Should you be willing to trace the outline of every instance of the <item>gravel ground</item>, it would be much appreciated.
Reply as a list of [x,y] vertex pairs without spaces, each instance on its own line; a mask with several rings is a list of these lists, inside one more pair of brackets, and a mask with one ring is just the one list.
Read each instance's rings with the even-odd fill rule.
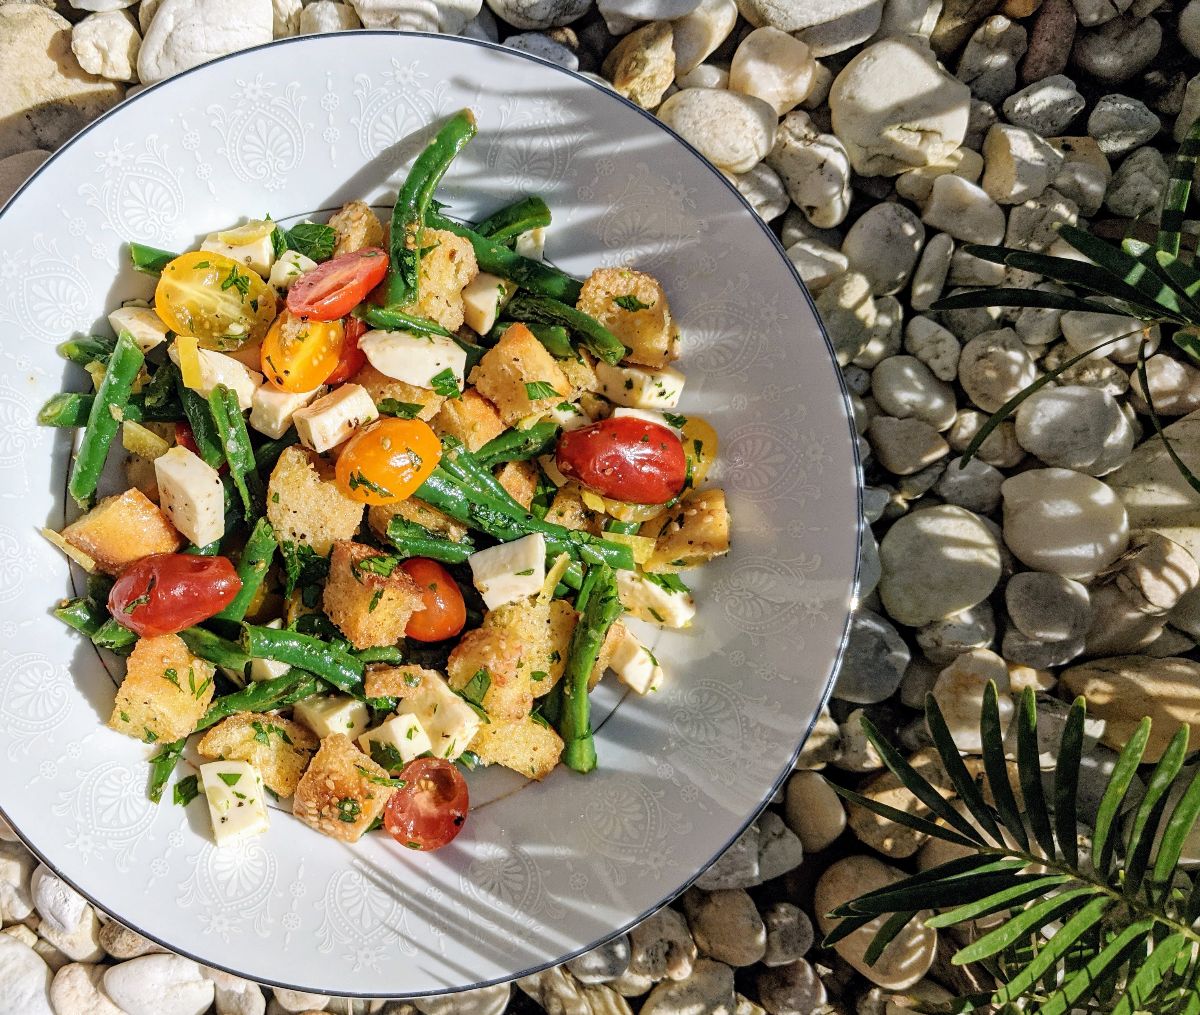
[[[979,261],[961,247],[975,241],[1064,254],[1054,225],[1077,221],[1108,237],[1155,218],[1171,148],[1200,110],[1200,0],[719,0],[486,0],[315,0],[41,0],[0,3],[0,199],[12,191],[59,143],[132,89],[190,67],[199,52],[214,55],[281,36],[368,26],[421,29],[492,39],[598,77],[669,123],[721,167],[778,232],[828,323],[853,398],[868,484],[862,598],[839,687],[782,796],[693,890],[625,937],[558,969],[505,986],[416,1004],[351,1001],[262,989],[168,954],[95,912],[0,830],[0,1015],[246,1015],[308,1011],[496,1015],[508,1009],[557,1015],[817,1015],[901,1015],[890,994],[903,988],[932,1001],[970,989],[970,971],[951,966],[935,932],[911,926],[867,969],[858,935],[823,951],[819,914],[893,876],[943,859],[919,834],[839,802],[830,779],[915,813],[921,809],[885,772],[857,725],[864,712],[893,733],[919,771],[932,763],[917,707],[932,689],[964,754],[978,752],[977,711],[987,679],[1014,693],[1036,687],[1042,724],[1061,722],[1065,699],[1085,691],[1092,700],[1082,810],[1093,809],[1131,718],[1188,719],[1200,716],[1200,666],[1190,658],[1200,635],[1200,511],[1170,509],[1191,497],[1148,436],[1144,397],[1131,373],[1142,328],[1133,320],[1043,310],[929,312],[938,295],[985,283],[1034,284],[1037,278]],[[1149,360],[1152,392],[1185,457],[1200,454],[1200,372],[1160,355]],[[960,471],[957,459],[988,414],[1046,369],[1108,337],[1119,340],[1045,389],[986,441],[977,460]]]

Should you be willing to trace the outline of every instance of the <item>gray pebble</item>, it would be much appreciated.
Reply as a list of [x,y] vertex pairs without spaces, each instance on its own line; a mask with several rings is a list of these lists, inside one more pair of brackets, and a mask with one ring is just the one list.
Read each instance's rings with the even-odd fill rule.
[[590,984],[607,983],[621,977],[629,967],[631,955],[630,941],[627,935],[621,935],[565,963],[568,969],[581,983]]
[[803,849],[800,840],[787,826],[781,817],[773,811],[768,810],[761,814],[757,822],[760,832],[759,864],[762,880],[766,882],[783,875],[799,866],[803,859]]
[[763,957],[766,947],[766,930],[762,920],[749,895],[741,889],[723,890],[710,893],[691,888],[681,899],[689,926],[698,948],[702,953],[736,968],[752,965]]
[[1111,158],[1122,155],[1148,142],[1156,136],[1161,126],[1159,118],[1139,100],[1120,94],[1109,94],[1099,99],[1088,117],[1087,126],[1088,134],[1096,140],[1102,152]]
[[761,962],[769,967],[786,965],[804,956],[813,947],[815,936],[812,922],[805,912],[791,903],[780,901],[772,904],[761,914],[766,931],[766,948]]
[[1130,79],[1148,66],[1159,52],[1162,39],[1162,26],[1153,18],[1138,19],[1125,15],[1092,30],[1081,33],[1074,44],[1073,59],[1077,65],[1103,82],[1117,83]]
[[1169,177],[1169,170],[1163,155],[1154,148],[1142,147],[1131,153],[1114,173],[1105,196],[1104,205],[1115,214],[1135,218],[1157,210],[1161,194]]
[[813,966],[802,958],[788,965],[764,969],[757,978],[759,998],[764,1008],[772,1015],[810,1015],[826,1003],[827,995],[824,985]]
[[1010,123],[1032,130],[1044,137],[1054,136],[1063,133],[1070,123],[1085,107],[1086,101],[1076,88],[1074,82],[1064,75],[1057,74],[1039,80],[1008,96],[1003,103],[1003,112]]
[[846,648],[834,692],[836,698],[858,704],[873,704],[884,701],[894,693],[900,682],[911,657],[907,644],[887,619],[867,609],[859,609],[852,618]]
[[696,880],[695,885],[704,890],[750,887],[762,883],[759,865],[759,833],[757,824],[752,823],[723,855]]

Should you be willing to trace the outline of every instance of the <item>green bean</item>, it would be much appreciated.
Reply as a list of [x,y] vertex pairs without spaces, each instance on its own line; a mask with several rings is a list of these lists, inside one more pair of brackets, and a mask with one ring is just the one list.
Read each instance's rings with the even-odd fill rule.
[[218,468],[225,460],[219,436],[212,418],[207,400],[196,392],[184,386],[180,374],[177,385],[178,392],[184,413],[191,430],[200,457],[213,468]]
[[551,213],[544,200],[540,196],[532,195],[519,200],[499,210],[473,226],[476,232],[494,242],[507,244],[516,239],[520,234],[536,228],[544,228],[551,224]]
[[200,627],[191,627],[179,632],[179,636],[194,655],[244,676],[251,657],[244,653],[237,643]]
[[93,362],[107,363],[115,348],[116,340],[101,336],[89,336],[64,341],[56,347],[57,353],[65,359],[84,367]]
[[121,332],[103,379],[92,404],[68,484],[71,495],[81,507],[90,504],[119,424],[120,418],[130,396],[132,385],[144,361],[144,356],[128,332]]
[[450,118],[416,160],[397,196],[391,220],[390,245],[391,258],[387,281],[387,302],[388,306],[401,307],[414,303],[417,299],[421,252],[419,247],[429,205],[435,190],[454,158],[477,132],[475,117],[471,109],[463,109]]
[[312,673],[347,693],[361,693],[364,664],[351,654],[315,638],[295,631],[245,625],[242,634],[242,649],[253,658],[260,658],[283,662]]
[[170,261],[174,260],[179,255],[173,252],[130,241],[129,248],[131,260],[135,270],[149,275],[158,276]]
[[559,431],[559,425],[551,421],[542,421],[524,430],[512,429],[493,439],[474,452],[476,462],[482,468],[491,468],[504,462],[529,460],[546,452],[553,444]]
[[241,690],[215,699],[193,732],[199,732],[239,712],[264,712],[287,707],[306,697],[320,693],[326,688],[325,683],[313,675],[293,668],[280,677],[265,681],[251,683]]
[[359,650],[355,650],[351,653],[364,664],[381,663],[391,665],[398,665],[403,662],[403,654],[397,646],[379,646]]
[[433,228],[447,230],[470,241],[475,253],[479,269],[509,280],[529,291],[573,303],[579,299],[582,283],[549,264],[523,257],[502,244],[494,242],[471,229],[440,214],[432,212],[426,216],[426,224]]
[[154,371],[138,396],[145,409],[152,412],[166,410],[169,406],[176,414],[173,418],[180,419],[182,407],[178,403],[175,378],[179,371],[175,364],[168,362]]
[[256,468],[260,474],[269,474],[273,469],[283,451],[299,442],[299,437],[293,426],[289,428],[280,438],[262,443],[255,452],[255,462]]
[[610,364],[617,364],[629,351],[617,337],[594,317],[555,299],[534,293],[518,292],[505,307],[505,315],[519,321],[558,325],[566,328],[578,335],[581,341],[599,358]]
[[606,531],[624,534],[638,534],[642,523],[637,521],[622,521],[614,518],[607,521],[604,527]]
[[115,578],[100,572],[95,572],[88,575],[85,582],[85,595],[94,604],[101,606],[107,603],[108,597],[115,582]]
[[[37,421],[40,425],[64,428],[75,428],[85,425],[89,417],[94,398],[91,394],[68,392],[61,392],[52,396],[37,413]],[[131,414],[126,410],[125,417],[130,418]]]
[[[537,322],[520,322],[525,324],[534,336],[552,355],[559,359],[576,359],[578,354],[571,342],[568,330],[560,325],[550,325]],[[508,329],[518,322],[514,321],[502,321],[493,326],[487,337],[493,342],[498,341]]]
[[190,544],[181,551],[186,554],[200,556],[216,556],[220,554],[222,542],[221,537],[211,543],[200,546],[194,544]]
[[363,303],[352,311],[352,315],[362,320],[374,328],[392,331],[397,330],[410,332],[416,334],[427,334],[453,338],[453,333],[449,331],[433,320],[392,308],[383,308]]
[[223,384],[217,384],[208,396],[209,413],[229,468],[229,475],[242,501],[245,519],[248,523],[254,513],[256,500],[261,493],[261,483],[256,469],[255,456],[237,394]]
[[62,602],[53,612],[55,617],[77,631],[90,638],[93,637],[107,618],[106,612],[97,607],[90,599],[79,597]]
[[389,520],[386,533],[387,538],[402,556],[409,557],[417,556],[426,557],[446,563],[462,563],[476,550],[470,539],[453,541],[437,537],[418,524],[407,520],[397,515]]
[[126,655],[132,651],[134,645],[138,639],[135,633],[119,624],[116,620],[111,617],[104,621],[91,637],[93,642],[97,647],[104,648],[118,655]]
[[272,527],[266,517],[258,519],[247,540],[238,562],[237,572],[242,583],[239,591],[231,602],[215,616],[221,620],[242,621],[247,610],[262,585],[278,544]]
[[173,742],[165,744],[150,762],[151,773],[148,788],[148,795],[150,800],[155,803],[159,803],[165,786],[174,770],[183,753],[186,742],[186,737]]

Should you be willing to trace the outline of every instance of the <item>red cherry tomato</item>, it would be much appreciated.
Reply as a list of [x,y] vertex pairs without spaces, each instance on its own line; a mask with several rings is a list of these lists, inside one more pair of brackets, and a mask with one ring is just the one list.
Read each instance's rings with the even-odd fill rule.
[[175,633],[217,614],[238,594],[242,583],[229,559],[222,556],[202,556],[186,554],[153,554],[131,563],[122,569],[110,592],[107,605],[113,617],[118,623],[144,638]]
[[454,839],[465,822],[469,807],[469,797],[466,781],[453,763],[441,758],[423,757],[411,761],[399,774],[405,785],[393,793],[387,803],[384,815],[384,828],[397,841],[409,848],[426,851],[438,849]]
[[314,320],[327,321],[344,316],[365,299],[367,295],[385,276],[388,266],[388,257],[381,248],[367,247],[334,258],[303,274],[294,281],[288,292],[287,309],[294,315]]
[[681,442],[671,428],[632,416],[606,419],[562,434],[556,450],[556,464],[564,476],[575,480],[605,497],[640,504],[658,504],[667,502],[680,493],[686,479],[687,461]]
[[346,317],[344,321],[344,336],[338,364],[326,380],[325,384],[334,385],[344,383],[359,372],[366,363],[366,357],[359,347],[359,340],[369,329],[364,322],[354,317]]
[[175,440],[176,444],[198,455],[199,450],[195,440],[194,433],[189,423],[181,421],[175,424]]
[[463,596],[456,582],[446,568],[432,559],[416,557],[403,562],[400,567],[421,587],[425,609],[412,614],[404,635],[420,643],[441,641],[460,634],[466,622],[466,609]]

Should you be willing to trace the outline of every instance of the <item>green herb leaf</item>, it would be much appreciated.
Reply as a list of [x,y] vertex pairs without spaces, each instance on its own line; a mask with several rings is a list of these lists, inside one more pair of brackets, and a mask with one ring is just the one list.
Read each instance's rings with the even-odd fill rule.
[[184,807],[197,797],[200,793],[197,775],[193,774],[177,781],[173,790],[173,803]]
[[280,552],[283,559],[285,572],[285,596],[290,596],[296,587],[317,586],[323,584],[329,573],[329,557],[318,555],[313,548],[306,543],[283,541],[280,545]]
[[390,398],[383,398],[377,404],[377,409],[381,415],[394,417],[402,419],[415,419],[425,407],[421,404],[405,402]]
[[646,572],[643,576],[646,580],[668,592],[688,595],[692,594],[690,588],[674,573],[654,573]]
[[348,484],[351,491],[363,488],[383,498],[390,498],[393,496],[390,491],[366,477],[361,471],[356,471],[349,474]]
[[634,312],[654,307],[654,303],[645,303],[638,298],[635,294],[630,293],[622,296],[614,297],[612,302],[619,307],[627,311]]
[[242,777],[242,773],[218,773],[220,780],[228,786],[232,787],[238,783]]
[[450,399],[457,399],[461,397],[462,393],[458,386],[456,377],[451,368],[447,368],[430,379],[429,386],[436,393]]
[[483,699],[490,688],[492,680],[489,671],[485,668],[480,668],[462,689],[458,692],[464,699],[473,704],[481,706]]
[[556,390],[549,382],[543,381],[536,381],[532,382],[526,382],[524,386],[527,397],[530,401],[535,401],[540,399],[561,397],[561,393]]
[[320,262],[332,258],[336,242],[336,234],[333,228],[327,225],[311,223],[300,223],[283,232],[287,247],[314,261]]
[[339,820],[346,823],[352,823],[356,821],[361,814],[362,809],[361,804],[358,800],[352,797],[344,797],[337,802]]
[[405,763],[398,749],[395,745],[369,738],[370,757],[378,765],[388,771],[398,771],[404,768]]

